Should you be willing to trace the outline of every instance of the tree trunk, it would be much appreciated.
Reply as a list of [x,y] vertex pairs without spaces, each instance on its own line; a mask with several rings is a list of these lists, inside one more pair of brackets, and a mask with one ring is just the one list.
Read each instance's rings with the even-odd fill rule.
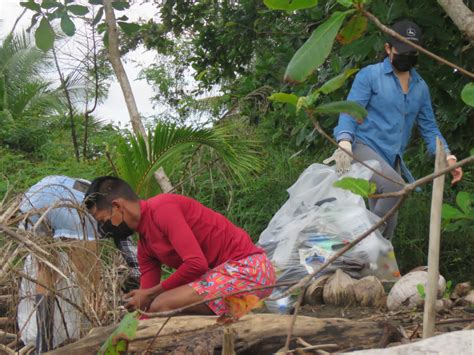
[[74,110],[69,91],[66,81],[59,65],[57,57],[55,48],[53,46],[52,51],[55,65],[59,76],[60,82],[66,98],[71,129],[71,136],[73,144],[75,156],[78,163],[80,161],[79,148],[74,119]]
[[164,167],[160,167],[154,174],[154,176],[161,189],[162,193],[168,193],[172,191],[174,189],[170,181],[163,168]]
[[104,0],[103,2],[105,14],[105,20],[107,24],[109,42],[108,49],[109,59],[112,65],[115,74],[120,84],[128,110],[133,130],[137,135],[140,134],[146,140],[147,135],[139,114],[135,99],[126,73],[121,60],[118,42],[118,35],[115,14],[111,4],[113,0]]
[[470,42],[474,44],[474,12],[469,9],[462,0],[438,0],[438,2],[461,32],[463,32]]
[[[216,317],[186,316],[172,318],[154,341],[151,349],[154,353],[193,354],[204,354],[221,353],[222,347],[224,330],[229,329],[234,335],[235,351],[239,354],[267,354],[276,352],[284,346],[291,316],[268,314],[252,314],[229,326],[224,327],[216,324]],[[298,316],[295,324],[292,341],[290,345],[291,350],[297,346],[295,340],[298,336],[311,344],[337,344],[337,351],[352,349],[364,349],[377,347],[382,338],[386,337],[387,329],[387,323],[356,321],[336,318],[322,319],[303,316]],[[84,338],[76,342],[55,350],[49,354],[83,354],[96,353],[114,329],[113,326],[94,329]],[[129,343],[129,353],[140,353],[146,349],[165,320],[165,318],[157,318],[140,321],[135,339]]]

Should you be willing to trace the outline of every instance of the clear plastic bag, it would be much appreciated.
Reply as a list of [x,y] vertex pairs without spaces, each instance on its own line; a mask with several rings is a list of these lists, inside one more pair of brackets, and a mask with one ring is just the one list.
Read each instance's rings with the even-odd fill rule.
[[[300,176],[295,184],[288,189],[289,199],[274,216],[267,227],[260,236],[259,243],[265,250],[275,266],[279,281],[298,280],[312,272],[343,247],[379,221],[378,217],[366,209],[363,198],[346,190],[334,187],[333,183],[339,179],[333,167],[319,164],[312,164]],[[332,272],[339,268],[354,278],[360,278],[372,274],[382,280],[392,281],[398,279],[399,273],[391,242],[383,237],[378,229],[320,273],[322,274]],[[357,163],[352,165],[350,173],[343,175],[357,178],[370,179],[372,171]],[[377,161],[368,161],[367,164],[376,169],[380,167]],[[270,302],[268,309],[277,309],[278,307]],[[277,297],[281,290],[275,290],[273,296]]]

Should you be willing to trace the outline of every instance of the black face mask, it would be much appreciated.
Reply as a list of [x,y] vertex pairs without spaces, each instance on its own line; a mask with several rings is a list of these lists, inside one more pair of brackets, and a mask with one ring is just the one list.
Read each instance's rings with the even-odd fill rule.
[[98,227],[100,232],[103,237],[113,238],[115,240],[124,240],[135,232],[127,225],[123,219],[123,212],[122,214],[122,222],[116,226],[111,223],[111,219],[106,220],[108,221],[98,223]]
[[401,72],[405,72],[408,71],[417,64],[418,55],[407,55],[397,54],[393,54],[392,64],[394,68]]

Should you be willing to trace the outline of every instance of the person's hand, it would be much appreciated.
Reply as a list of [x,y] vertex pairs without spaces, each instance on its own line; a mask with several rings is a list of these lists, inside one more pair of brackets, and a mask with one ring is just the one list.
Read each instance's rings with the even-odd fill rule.
[[349,141],[343,140],[338,143],[340,148],[337,148],[331,157],[328,158],[323,161],[324,164],[328,164],[335,160],[336,168],[336,172],[340,175],[349,172],[351,168],[352,157],[345,152],[346,151],[352,154],[352,145]]
[[[454,185],[461,181],[463,174],[462,168],[460,167],[457,168],[451,171],[452,178],[451,185]],[[447,157],[447,162],[448,166],[452,166],[452,165],[456,164],[457,160],[455,156],[451,155]]]
[[133,311],[138,309],[145,310],[149,308],[155,297],[154,293],[147,289],[136,289],[128,293],[123,296],[124,301],[128,302],[123,306],[129,311]]

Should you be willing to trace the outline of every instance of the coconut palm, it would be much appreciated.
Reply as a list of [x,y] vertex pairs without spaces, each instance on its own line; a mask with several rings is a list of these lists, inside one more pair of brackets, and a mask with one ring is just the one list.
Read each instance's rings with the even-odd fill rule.
[[28,117],[37,117],[38,115],[50,113],[58,108],[60,104],[57,94],[50,86],[49,82],[45,80],[41,74],[49,65],[48,60],[44,53],[35,48],[32,44],[28,35],[24,33],[18,35],[14,34],[8,35],[0,47],[0,110],[4,119],[8,119],[13,120]]
[[46,56],[33,46],[27,34],[9,34],[0,46],[0,141],[15,148],[27,151],[35,151],[45,140],[47,123],[52,120],[58,111],[62,110],[62,105],[60,97],[48,81],[44,79],[43,71],[47,69],[49,64]]
[[210,128],[179,127],[173,124],[165,123],[158,123],[153,132],[148,131],[148,148],[142,136],[130,135],[128,140],[123,138],[119,141],[117,149],[118,154],[117,165],[119,175],[131,185],[141,197],[149,197],[159,192],[159,187],[153,177],[153,173],[159,167],[169,163],[181,153],[203,146],[209,147],[219,158],[225,166],[228,173],[234,180],[245,181],[247,176],[258,171],[262,165],[261,159],[257,154],[257,143],[237,136],[226,126]]

